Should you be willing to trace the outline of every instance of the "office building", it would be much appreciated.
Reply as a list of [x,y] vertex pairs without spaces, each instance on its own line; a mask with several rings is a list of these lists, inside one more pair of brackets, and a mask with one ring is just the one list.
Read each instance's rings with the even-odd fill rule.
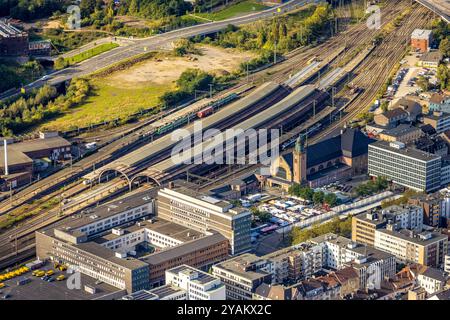
[[186,300],[225,300],[225,287],[221,282],[219,278],[202,271],[186,265],[182,265],[166,271],[166,285],[171,285],[180,288],[186,292]]
[[143,290],[132,293],[122,297],[122,300],[225,300],[225,287],[218,278],[200,270],[187,265],[182,265],[165,271],[165,285],[149,290]]
[[164,188],[158,191],[158,217],[172,222],[178,224],[184,225],[194,230],[205,232],[212,230],[219,232],[230,242],[230,254],[238,254],[251,250],[251,243],[250,232],[252,215],[249,210],[238,207],[234,207],[230,202],[223,200],[198,192],[186,185],[176,186],[172,184],[168,188]]
[[443,166],[441,156],[435,155],[412,148],[406,147],[405,143],[397,142],[378,141],[369,145],[368,171],[370,176],[375,177],[384,177],[395,183],[409,188],[418,191],[430,192],[439,189],[446,181],[441,179],[441,175],[447,177],[448,166]]
[[147,191],[98,207],[83,214],[75,215],[73,219],[54,229],[50,228],[36,232],[36,255],[41,260],[50,260],[67,264],[82,273],[116,287],[125,290],[129,293],[144,290],[164,284],[165,270],[185,264],[205,270],[211,267],[214,263],[224,260],[228,257],[229,241],[217,231],[202,233],[184,226],[180,225],[158,218],[151,217],[155,212],[154,193]]

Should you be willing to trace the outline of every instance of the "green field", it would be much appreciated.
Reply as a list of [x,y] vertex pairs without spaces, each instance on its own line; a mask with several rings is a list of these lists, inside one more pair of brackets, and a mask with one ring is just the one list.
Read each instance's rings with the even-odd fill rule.
[[222,10],[212,13],[201,13],[195,15],[211,20],[218,21],[227,19],[235,17],[241,15],[248,14],[254,12],[261,11],[268,8],[268,7],[258,3],[255,1],[247,0],[237,3],[239,4],[232,5]]
[[40,129],[62,130],[62,131],[99,123],[103,121],[111,120],[119,118],[123,119],[130,115],[135,113],[142,109],[147,109],[158,104],[158,98],[164,93],[174,88],[171,84],[159,85],[152,83],[143,84],[138,86],[123,86],[119,83],[114,83],[105,79],[95,79],[90,81],[94,88],[94,94],[85,101],[80,107],[72,109],[62,116],[43,125]]
[[65,61],[70,65],[72,65],[83,61],[110,50],[111,50],[119,46],[117,43],[105,43],[88,50],[82,52],[78,54],[71,57],[65,58]]

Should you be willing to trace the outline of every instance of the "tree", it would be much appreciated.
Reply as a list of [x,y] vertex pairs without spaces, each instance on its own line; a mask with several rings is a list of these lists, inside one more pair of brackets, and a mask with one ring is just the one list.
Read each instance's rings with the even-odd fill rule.
[[139,11],[139,7],[137,1],[138,0],[131,0],[128,10],[128,13],[131,15],[137,15]]
[[438,66],[437,73],[437,78],[439,82],[440,86],[440,87],[442,90],[446,89],[450,89],[450,71],[446,64],[441,64]]
[[180,90],[188,93],[193,94],[195,90],[203,90],[208,89],[208,85],[213,83],[214,77],[211,75],[199,69],[195,69],[189,68],[181,74],[179,78],[176,82]]
[[440,42],[439,49],[441,53],[442,53],[444,57],[450,57],[450,40],[448,37],[444,39]]
[[423,76],[419,76],[419,77],[417,81],[417,85],[425,92],[429,90],[430,88],[430,84],[428,79]]
[[61,56],[59,57],[54,61],[54,65],[55,69],[62,69],[67,67],[68,66],[68,62],[62,57]]
[[336,205],[338,201],[337,196],[333,193],[329,193],[325,195],[323,201],[331,207],[335,206]]
[[80,9],[82,17],[87,17],[94,12],[97,4],[97,1],[95,0],[81,0],[80,5]]
[[317,204],[322,204],[324,200],[324,192],[320,191],[313,193],[313,200],[314,204],[319,205]]

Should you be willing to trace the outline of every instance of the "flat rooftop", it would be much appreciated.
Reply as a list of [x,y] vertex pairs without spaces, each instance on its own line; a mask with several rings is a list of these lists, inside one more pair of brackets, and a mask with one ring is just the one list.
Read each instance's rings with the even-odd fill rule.
[[197,275],[198,275],[196,279],[191,281],[201,284],[205,284],[210,283],[217,280],[217,278],[212,276],[211,275],[207,273],[187,265],[183,265],[176,267],[166,271],[176,275],[180,273],[187,274],[197,273]]
[[[17,278],[5,281],[6,286],[1,290],[3,295],[9,294],[11,296],[7,299],[14,300],[95,300],[112,294],[116,294],[116,292],[119,296],[121,291],[123,295],[127,294],[125,290],[121,290],[105,283],[98,283],[97,280],[81,273],[81,289],[68,289],[66,280],[60,281],[47,282],[31,275],[29,271],[24,277],[31,279],[29,283],[19,286],[17,284]],[[95,288],[96,292],[97,293],[91,294],[85,291],[84,286],[88,285]],[[67,279],[70,275],[62,272],[56,272],[56,276],[61,274],[65,274]],[[51,269],[48,267],[46,268],[40,268],[40,270]]]
[[130,257],[122,258],[116,257],[115,253],[116,252],[112,250],[94,242],[87,242],[85,243],[81,243],[76,245],[72,244],[72,246],[76,248],[84,251],[111,262],[129,269],[134,269],[143,267],[147,264],[135,258]]
[[416,39],[424,39],[428,40],[432,33],[432,31],[431,30],[419,29],[415,29],[412,34],[411,37],[411,38]]
[[383,131],[382,134],[394,137],[397,137],[402,136],[409,133],[417,131],[421,131],[420,128],[415,127],[410,125],[405,124],[401,124],[395,128]]
[[[61,137],[57,136],[43,139],[37,139],[20,142],[16,143],[12,143],[7,145],[8,157],[8,161],[9,165],[16,165],[27,164],[32,163],[32,159],[26,154],[43,150],[66,148],[71,146],[71,143]],[[2,144],[0,150],[0,166],[3,167],[5,166],[4,161],[4,148]]]
[[205,204],[209,204],[220,207],[224,209],[228,208],[232,205],[227,201],[225,201],[203,193],[202,193],[183,185],[176,185],[172,188],[165,188],[161,190],[159,194],[172,191],[172,192],[176,192],[189,197],[194,198],[201,201]]
[[[133,225],[129,227],[123,228],[115,228],[117,229],[121,229],[124,231],[124,235],[127,234],[132,233],[145,228],[170,237],[180,241],[184,243],[193,240],[206,236],[202,233],[197,231],[181,225],[162,219],[155,217],[150,220],[142,221]],[[115,239],[121,237],[120,235],[113,234],[112,231],[110,233],[101,236],[93,240],[97,243],[104,243]]]
[[252,264],[264,259],[249,253],[246,253],[236,257],[219,263],[213,266],[229,271],[243,278],[251,280],[251,281],[259,279],[270,274],[260,270],[258,271],[245,270],[247,266],[249,266]]
[[65,139],[59,136],[54,136],[56,137],[52,137],[41,139],[37,139],[29,140],[9,145],[10,148],[26,153],[28,152],[32,152],[49,149],[54,149],[66,147],[70,147],[71,143]]
[[140,258],[143,261],[151,265],[156,265],[164,262],[170,260],[175,259],[181,256],[189,254],[193,252],[202,250],[224,241],[228,241],[224,236],[219,233],[213,233],[212,235],[208,235],[203,237],[199,239],[193,240],[177,246],[169,248]]
[[[11,168],[11,166],[26,165],[30,165],[34,162],[33,161],[30,157],[25,154],[24,153],[14,149],[9,145],[8,146],[8,152],[7,150],[8,156],[8,164]],[[4,147],[0,145],[0,167],[3,168],[5,167],[4,154]]]
[[[409,236],[412,234],[410,230],[391,231],[386,229],[381,229],[376,231],[393,236],[397,237],[400,239],[411,242],[412,243],[420,245],[428,245],[437,241],[437,240],[441,240],[449,238],[445,235],[437,232],[428,232],[426,231],[419,234],[415,233],[413,233],[413,237]],[[420,235],[424,236],[424,235],[428,234],[432,236],[428,239],[426,239],[420,238]]]
[[378,141],[373,143],[369,144],[369,151],[371,147],[372,148],[377,148],[385,150],[401,155],[419,160],[424,161],[428,161],[438,159],[442,158],[440,156],[422,151],[414,148],[408,147],[406,147],[398,149],[390,145],[390,142],[384,141]]
[[138,291],[122,297],[122,300],[157,300],[159,297],[155,294],[147,290],[142,290]]
[[173,294],[183,292],[184,290],[178,287],[170,285],[165,285],[161,286],[151,290],[149,290],[150,293],[155,295],[158,296],[159,299],[162,299]]
[[72,216],[67,222],[57,228],[62,230],[69,228],[72,230],[78,229],[84,226],[92,223],[99,220],[104,219],[137,207],[150,203],[154,200],[154,192],[146,190],[132,195],[125,198],[113,201],[105,204],[98,207],[84,210],[84,213]]

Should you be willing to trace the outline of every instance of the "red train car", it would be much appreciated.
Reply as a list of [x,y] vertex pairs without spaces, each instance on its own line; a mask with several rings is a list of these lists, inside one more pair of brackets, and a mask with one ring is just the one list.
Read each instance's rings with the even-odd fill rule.
[[213,113],[214,110],[212,106],[208,107],[198,112],[197,113],[198,118],[202,118],[207,116]]

